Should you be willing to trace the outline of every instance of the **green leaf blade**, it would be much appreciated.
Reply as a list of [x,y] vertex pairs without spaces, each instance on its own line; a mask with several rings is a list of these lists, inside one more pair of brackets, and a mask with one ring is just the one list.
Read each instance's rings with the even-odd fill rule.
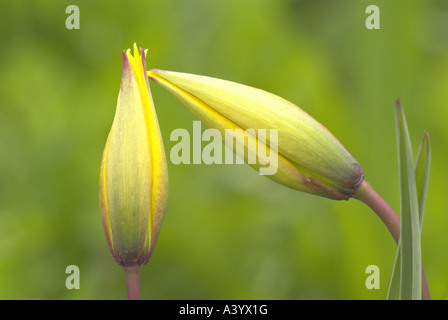
[[[415,167],[415,175],[418,201],[420,224],[420,232],[423,224],[424,211],[426,200],[428,185],[431,153],[429,136],[427,132],[425,132],[420,145]],[[400,249],[401,245],[401,238],[400,238],[391,277],[387,297],[388,300],[396,300],[400,299],[400,285],[401,253]]]
[[394,266],[392,272],[391,278],[386,299],[389,300],[399,300],[400,298],[400,293],[401,261],[401,253],[400,249],[401,245],[401,238],[400,238],[395,258]]
[[398,100],[396,109],[397,139],[399,165],[400,183],[401,215],[401,236],[400,247],[401,257],[400,292],[400,299],[407,300],[414,300],[421,299],[422,285],[421,256],[420,233],[420,222],[418,200],[414,165],[409,134],[403,109],[400,100]]
[[419,208],[420,226],[422,227],[428,187],[430,166],[431,156],[431,152],[430,141],[428,133],[424,131],[424,134],[420,146],[416,162],[415,169],[416,182],[417,190],[417,194],[419,202]]

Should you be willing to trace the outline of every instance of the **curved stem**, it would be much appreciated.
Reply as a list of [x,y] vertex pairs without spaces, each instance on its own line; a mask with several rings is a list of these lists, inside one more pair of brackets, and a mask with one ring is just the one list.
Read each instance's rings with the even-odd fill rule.
[[[353,198],[357,199],[363,202],[369,206],[378,216],[383,222],[386,226],[393,237],[397,245],[399,244],[400,234],[400,219],[393,209],[389,205],[385,200],[380,197],[365,179],[361,184],[359,188],[354,195]],[[425,300],[429,300],[431,299],[428,285],[426,277],[422,267],[422,298]]]
[[378,216],[383,222],[386,226],[393,237],[396,243],[398,244],[400,236],[400,219],[393,209],[389,205],[386,201],[380,197],[365,179],[361,184],[359,188],[354,195],[353,198],[357,199],[363,202],[369,206]]
[[141,266],[125,266],[127,267],[123,267],[125,272],[127,288],[127,296],[128,300],[140,300],[140,274]]

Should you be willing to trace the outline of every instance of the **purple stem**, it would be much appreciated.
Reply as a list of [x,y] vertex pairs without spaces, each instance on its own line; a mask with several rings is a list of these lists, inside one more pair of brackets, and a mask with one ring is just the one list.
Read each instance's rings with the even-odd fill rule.
[[140,300],[140,274],[141,266],[125,266],[127,267],[123,267],[125,272],[127,288],[127,296],[128,300]]

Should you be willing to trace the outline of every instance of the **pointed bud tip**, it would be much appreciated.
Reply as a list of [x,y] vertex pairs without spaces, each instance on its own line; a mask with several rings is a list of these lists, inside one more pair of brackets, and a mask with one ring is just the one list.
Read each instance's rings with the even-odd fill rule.
[[398,98],[396,101],[396,107],[398,107],[402,106],[402,103],[401,98]]
[[429,134],[426,130],[423,132],[423,139],[427,141],[428,143],[430,139]]
[[166,72],[165,70],[157,69],[150,69],[151,72],[157,73],[161,73]]
[[134,42],[133,46],[134,56],[136,56],[137,55],[139,50],[138,51],[138,47],[136,43]]
[[147,73],[148,77],[155,82],[157,82],[160,80],[155,77],[151,76],[151,74],[159,74],[165,72],[166,72],[166,71],[159,69],[150,69]]

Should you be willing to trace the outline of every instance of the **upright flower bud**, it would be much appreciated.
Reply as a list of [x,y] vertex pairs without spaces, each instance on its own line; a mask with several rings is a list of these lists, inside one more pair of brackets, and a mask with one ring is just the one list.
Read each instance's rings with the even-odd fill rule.
[[[223,134],[226,129],[255,129],[251,132],[256,132],[262,129],[269,130],[278,129],[278,144],[271,143],[269,136],[264,136],[257,134],[249,138],[255,139],[258,146],[264,146],[268,152],[278,153],[278,169],[276,173],[267,177],[283,185],[302,191],[323,196],[332,199],[348,199],[353,195],[364,178],[363,170],[358,163],[337,139],[323,126],[297,106],[275,95],[262,90],[233,82],[204,76],[153,69],[147,72],[149,77],[166,89],[178,99],[198,118],[208,127],[217,129]],[[263,164],[259,163],[251,166],[257,169],[261,168]]]
[[123,66],[121,84],[114,120],[104,150],[100,175],[100,201],[103,223],[110,251],[119,265],[126,267],[138,266],[147,263],[154,249],[161,226],[165,210],[167,197],[167,168],[165,154],[160,131],[146,73],[146,63],[145,58],[146,52],[134,45],[134,55],[128,50],[123,53]]

